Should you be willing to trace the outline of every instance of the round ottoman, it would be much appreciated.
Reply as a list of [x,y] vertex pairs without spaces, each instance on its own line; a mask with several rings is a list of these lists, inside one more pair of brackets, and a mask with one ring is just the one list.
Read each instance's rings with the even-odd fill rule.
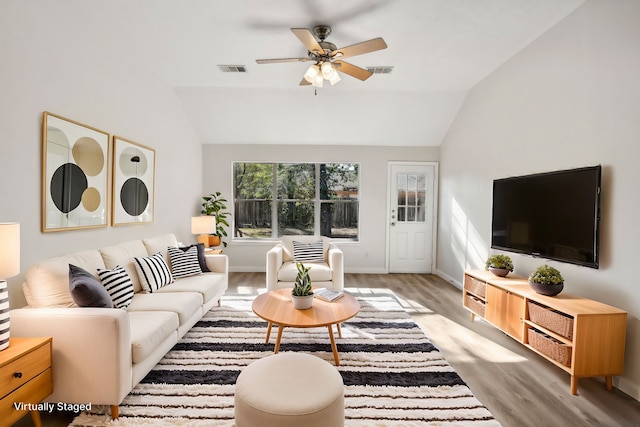
[[344,388],[341,375],[333,365],[317,357],[308,354],[287,352],[268,356],[253,362],[243,369],[237,379],[235,387],[235,427],[343,427],[344,423]]

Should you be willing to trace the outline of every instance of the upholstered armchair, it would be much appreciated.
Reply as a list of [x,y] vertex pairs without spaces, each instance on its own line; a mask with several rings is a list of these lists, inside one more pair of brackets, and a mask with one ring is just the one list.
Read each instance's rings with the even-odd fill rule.
[[280,242],[268,251],[266,255],[266,282],[268,291],[283,288],[292,288],[297,274],[296,260],[300,260],[306,267],[310,267],[309,274],[314,287],[323,287],[343,291],[344,285],[343,252],[326,237],[299,235],[295,236],[283,236]]

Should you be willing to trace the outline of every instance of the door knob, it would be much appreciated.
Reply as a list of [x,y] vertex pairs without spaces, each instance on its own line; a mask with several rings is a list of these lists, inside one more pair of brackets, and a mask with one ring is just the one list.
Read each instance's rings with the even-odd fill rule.
[[396,224],[397,223],[393,222],[392,221],[391,226],[395,226]]

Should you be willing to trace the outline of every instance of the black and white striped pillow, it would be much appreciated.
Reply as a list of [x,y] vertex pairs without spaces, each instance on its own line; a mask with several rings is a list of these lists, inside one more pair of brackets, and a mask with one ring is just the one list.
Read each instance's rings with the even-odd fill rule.
[[160,288],[173,282],[174,280],[169,268],[160,252],[148,257],[134,257],[136,270],[143,288],[148,293],[152,293]]
[[292,241],[294,254],[293,258],[295,262],[324,262],[323,245],[323,241],[319,240],[315,242],[309,243],[303,243],[296,240]]
[[101,282],[109,294],[116,308],[125,309],[130,305],[134,294],[133,284],[127,272],[120,266],[116,266],[113,270],[103,269],[98,269],[97,271]]
[[171,264],[171,268],[174,278],[192,276],[201,274],[202,272],[198,258],[198,250],[197,246],[192,246],[185,250],[175,247],[168,247],[168,252]]

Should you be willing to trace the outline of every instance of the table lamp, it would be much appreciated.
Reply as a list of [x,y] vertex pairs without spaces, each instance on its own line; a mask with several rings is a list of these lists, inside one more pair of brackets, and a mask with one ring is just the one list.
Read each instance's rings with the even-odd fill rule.
[[209,216],[192,217],[191,226],[191,230],[192,234],[199,234],[198,241],[199,243],[203,243],[205,247],[209,248],[209,234],[212,234],[216,232],[216,218],[213,214]]
[[9,299],[7,282],[4,279],[18,275],[20,268],[20,223],[0,223],[0,351],[5,349],[9,346],[10,330]]

